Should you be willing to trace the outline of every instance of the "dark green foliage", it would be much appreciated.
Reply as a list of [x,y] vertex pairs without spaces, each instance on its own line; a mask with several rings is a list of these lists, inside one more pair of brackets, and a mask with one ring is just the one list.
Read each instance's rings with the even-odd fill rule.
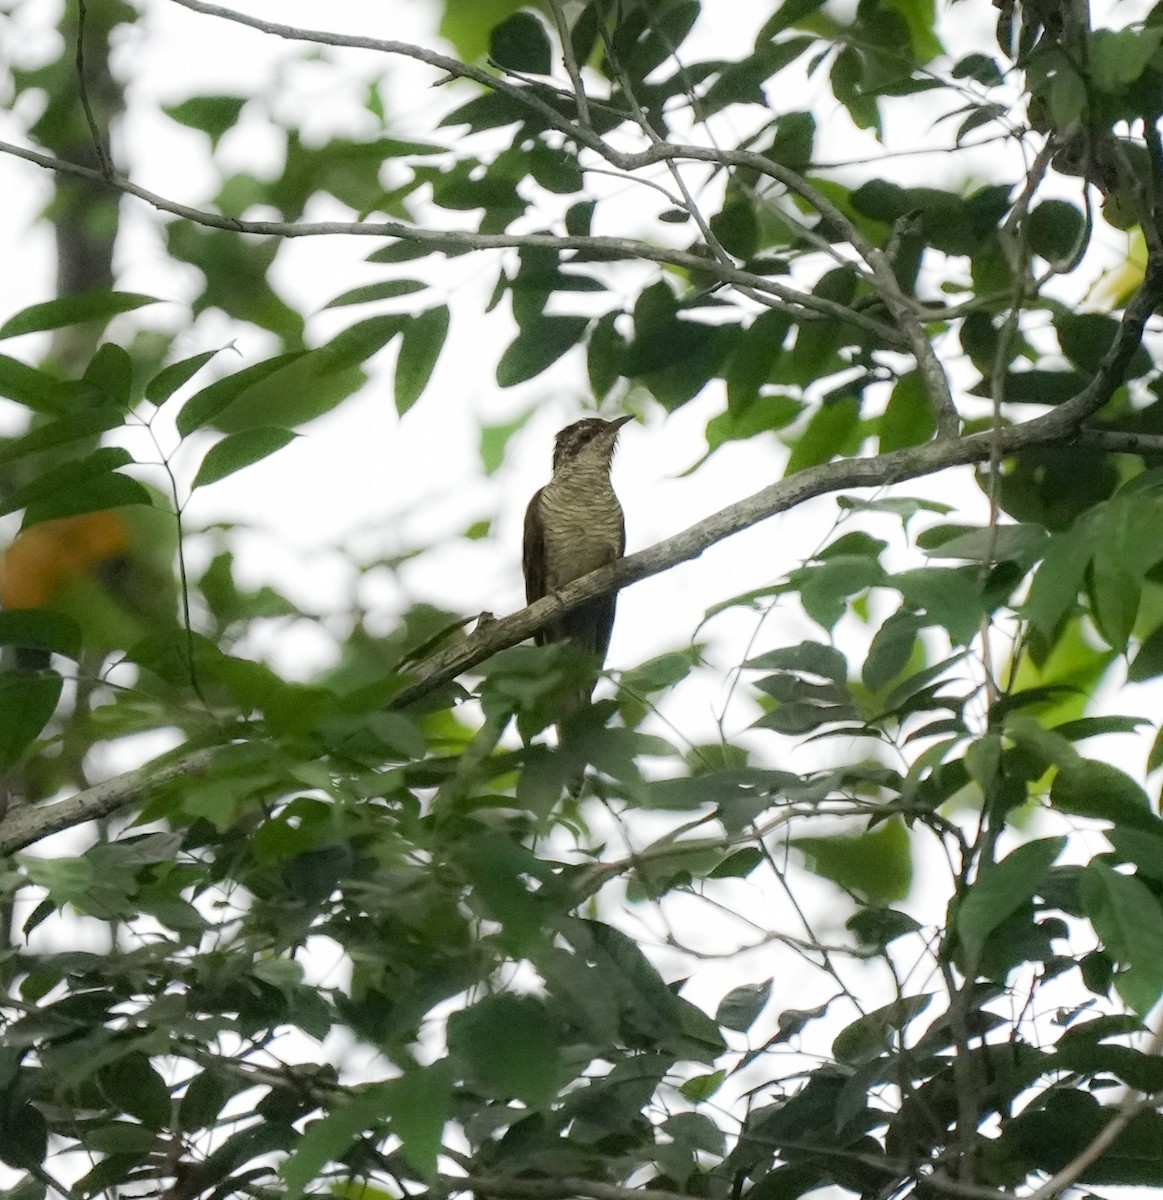
[[[0,395],[13,422],[0,442],[0,515],[23,530],[0,572],[0,907],[12,941],[0,953],[0,1183],[14,1200],[64,1194],[506,1196],[506,1189],[657,1191],[705,1200],[794,1200],[825,1188],[866,1197],[959,1187],[1017,1196],[1062,1170],[1067,1185],[1163,1187],[1160,1063],[1140,1027],[1163,993],[1163,824],[1151,772],[1163,765],[1157,713],[1122,715],[1091,700],[1163,675],[1163,417],[1153,332],[1137,341],[1133,269],[1084,293],[1074,268],[1115,229],[1160,229],[1157,124],[1163,21],[1089,32],[1035,5],[979,8],[998,28],[997,47],[951,60],[938,40],[932,3],[785,1],[710,59],[699,34],[724,13],[697,0],[523,6],[516,0],[443,0],[441,34],[472,69],[420,49],[452,99],[397,115],[390,78],[360,75],[358,120],[330,133],[292,123],[280,92],[190,95],[163,108],[214,171],[261,120],[279,150],[273,167],[221,176],[204,220],[167,217],[163,246],[191,282],[189,314],[104,281],[0,316]],[[189,528],[190,493],[254,469],[370,384],[394,420],[421,408],[452,424],[478,403],[481,471],[506,488],[507,454],[551,392],[635,413],[652,439],[701,421],[712,466],[762,462],[764,492],[713,496],[684,556],[777,511],[751,543],[748,591],[723,588],[697,629],[669,628],[644,662],[629,649],[590,710],[561,711],[597,668],[562,646],[509,645],[436,685],[425,674],[463,643],[468,615],[414,602],[405,563],[435,548],[398,541],[375,562],[339,548],[349,576],[343,611],[314,612],[254,577],[238,528]],[[31,143],[82,165],[96,152],[77,89],[77,15],[70,5],[54,62],[12,71],[13,114]],[[315,221],[317,211],[380,246],[304,314],[290,301],[288,244],[248,220]],[[948,155],[931,179],[868,147],[892,121],[948,150],[997,138],[998,164],[985,185]],[[152,2],[87,7],[84,49],[149,36]],[[47,215],[107,244],[119,218],[108,196],[83,208],[62,176]],[[294,667],[260,649],[291,627],[308,628],[331,649],[330,666]],[[506,518],[484,502],[448,528],[495,564]],[[715,723],[691,738],[683,698],[709,682]],[[195,319],[212,312],[240,332],[197,352]],[[930,500],[897,486],[941,462],[978,468],[942,473]],[[111,764],[170,745],[136,776],[100,785]],[[466,311],[464,279],[493,288],[486,315]],[[468,323],[486,328],[471,361],[450,362]],[[109,546],[70,543],[87,518],[103,524]],[[309,71],[339,81],[329,50],[311,45]]]

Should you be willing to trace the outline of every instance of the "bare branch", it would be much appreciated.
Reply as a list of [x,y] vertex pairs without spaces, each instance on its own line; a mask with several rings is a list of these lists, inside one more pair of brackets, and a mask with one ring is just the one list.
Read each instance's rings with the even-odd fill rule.
[[105,145],[101,131],[98,126],[90,101],[85,70],[85,25],[87,13],[86,0],[77,0],[77,22],[75,56],[75,64],[80,101],[89,131],[93,149],[103,175],[107,178],[114,176],[111,157]]
[[216,749],[201,749],[163,763],[154,762],[50,804],[13,809],[0,823],[0,855],[7,855],[28,846],[51,834],[108,816],[141,803],[152,787],[180,777],[199,774],[213,759]]
[[591,130],[581,129],[549,104],[531,88],[513,85],[493,73],[465,64],[453,57],[413,44],[400,41],[314,30],[272,22],[201,0],[171,0],[176,4],[191,11],[239,24],[269,35],[295,41],[303,41],[342,48],[362,49],[409,58],[438,69],[451,77],[469,79],[501,93],[528,107],[555,128],[604,156],[607,149],[599,136]]
[[592,129],[588,101],[580,68],[575,54],[568,24],[560,0],[549,0],[549,5],[553,15],[562,47],[564,64],[574,89],[578,110],[579,123],[588,130]]
[[179,203],[121,178],[106,179],[100,172],[0,140],[0,151],[53,171],[105,183],[162,211],[205,226],[239,233],[286,238],[345,235],[395,238],[439,248],[486,250],[527,247],[593,251],[683,267],[774,298],[765,302],[774,307],[785,306],[801,320],[805,316],[828,317],[861,327],[890,346],[901,347],[900,335],[892,327],[833,301],[802,292],[764,277],[712,259],[623,237],[537,234],[488,234],[414,227],[398,221],[310,222],[255,221],[232,218]]
[[1085,427],[1079,431],[1075,440],[1081,444],[1090,445],[1111,452],[1133,454],[1163,454],[1163,435],[1153,434],[1145,434]]
[[[936,416],[939,436],[954,437],[961,425],[945,375],[913,302],[903,294],[885,254],[867,240],[851,220],[803,177],[758,153],[669,143],[653,136],[648,150],[637,154],[618,153],[591,129],[565,118],[528,87],[518,88],[493,75],[427,49],[407,43],[317,31],[265,21],[201,0],[172,0],[184,8],[235,22],[278,37],[406,56],[440,68],[454,76],[471,79],[525,104],[555,127],[622,170],[630,172],[661,161],[669,166],[682,191],[687,192],[675,166],[680,159],[712,162],[716,164],[746,166],[781,183],[810,204],[836,228],[840,230],[869,268],[877,290],[900,332],[887,335],[890,343],[904,342],[917,363]],[[704,223],[700,222],[705,239],[721,256],[721,249]],[[578,77],[571,71],[579,104],[584,97]],[[686,194],[688,210],[700,219],[692,199]],[[755,289],[764,294],[780,294],[769,285]],[[639,122],[649,136],[652,132],[639,110]],[[722,255],[719,264],[721,270],[734,270]]]

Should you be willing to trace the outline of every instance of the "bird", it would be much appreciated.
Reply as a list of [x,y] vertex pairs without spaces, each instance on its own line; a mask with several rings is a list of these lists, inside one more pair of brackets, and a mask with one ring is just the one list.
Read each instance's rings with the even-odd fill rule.
[[[610,481],[611,465],[619,431],[633,417],[625,416],[609,421],[589,416],[562,429],[555,438],[551,481],[536,492],[527,508],[524,527],[523,564],[527,600],[530,604],[586,574],[621,557],[626,546],[623,511]],[[612,593],[595,598],[554,620],[536,634],[536,643],[569,642],[591,656],[599,670],[604,662],[614,623],[616,596]],[[562,718],[590,704],[595,681],[591,681],[562,704]]]

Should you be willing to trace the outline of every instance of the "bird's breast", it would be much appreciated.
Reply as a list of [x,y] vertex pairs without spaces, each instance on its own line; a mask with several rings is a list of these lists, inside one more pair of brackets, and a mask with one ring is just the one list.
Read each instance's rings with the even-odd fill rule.
[[612,561],[621,554],[623,546],[623,524],[622,511],[614,492],[608,485],[601,488],[551,485],[542,492],[541,507],[546,564],[546,584],[552,590]]

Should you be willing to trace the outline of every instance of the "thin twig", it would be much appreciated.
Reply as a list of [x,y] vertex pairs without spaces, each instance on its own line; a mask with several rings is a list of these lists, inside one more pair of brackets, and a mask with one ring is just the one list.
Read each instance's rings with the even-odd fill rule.
[[782,302],[793,315],[827,317],[856,325],[892,346],[899,346],[900,335],[891,327],[843,305],[791,288],[759,275],[694,254],[652,245],[628,237],[534,234],[488,234],[414,227],[397,221],[311,222],[256,221],[233,218],[181,204],[119,177],[106,179],[100,172],[0,140],[0,151],[56,172],[102,182],[163,211],[208,227],[248,234],[286,238],[330,236],[365,236],[395,238],[440,248],[484,250],[529,247],[591,251],[673,265],[715,276],[722,282],[764,293]]
[[75,54],[75,63],[80,101],[89,131],[93,148],[103,176],[107,179],[112,179],[114,175],[111,159],[105,145],[90,102],[85,74],[84,49],[87,8],[86,0],[76,0],[78,11]]
[[589,105],[580,68],[576,58],[568,24],[559,0],[547,0],[554,19],[562,47],[564,64],[574,89],[577,103],[579,123],[588,131],[593,132],[589,111]]

